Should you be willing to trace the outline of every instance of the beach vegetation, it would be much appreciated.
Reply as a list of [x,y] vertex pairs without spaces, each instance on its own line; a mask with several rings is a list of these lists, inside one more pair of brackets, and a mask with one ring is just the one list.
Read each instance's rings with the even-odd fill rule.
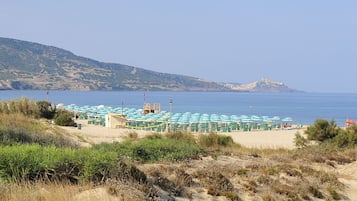
[[2,101],[0,103],[0,114],[21,114],[27,117],[37,119],[46,118],[44,119],[53,120],[57,125],[66,126],[74,126],[75,124],[73,119],[73,115],[70,111],[58,109],[51,103],[47,101],[32,101],[25,97],[23,97],[16,100]]
[[0,146],[0,178],[3,180],[15,182],[32,181],[44,180],[55,181],[69,181],[72,183],[77,183],[80,181],[102,181],[116,173],[114,171],[119,171],[116,167],[118,160],[115,153],[107,152],[105,153],[98,150],[84,149],[57,148],[53,146],[44,147],[36,144],[30,145]]
[[306,137],[305,137],[299,133],[296,133],[294,140],[296,146],[300,148],[302,147],[306,147],[309,145],[314,146],[313,142],[317,142],[315,145],[319,146],[321,150],[322,149],[343,149],[356,147],[357,143],[357,125],[350,126],[344,129],[337,126],[334,120],[329,121],[322,119],[317,119],[313,125],[309,126],[305,132]]
[[10,114],[19,113],[23,114],[27,116],[39,116],[39,109],[35,101],[29,100],[29,99],[25,97],[22,97],[16,100],[2,101],[0,103],[0,113]]
[[319,142],[323,142],[327,140],[331,140],[333,138],[338,134],[339,130],[339,128],[334,120],[329,121],[324,119],[316,119],[313,125],[309,126],[305,132],[308,140],[314,140]]
[[129,140],[122,143],[117,142],[109,144],[105,143],[93,146],[93,149],[97,149],[101,150],[110,151],[117,153],[119,157],[128,157],[132,161],[146,162],[169,161],[180,161],[191,158],[197,158],[197,156],[205,152],[204,148],[192,142],[188,142],[183,140],[178,141],[173,139],[162,136],[159,139],[158,135],[154,135],[151,137],[147,137],[142,139],[138,141]]
[[308,140],[298,132],[296,132],[295,135],[294,142],[296,146],[296,147],[300,148],[305,147],[308,145],[309,140]]
[[63,126],[74,126],[75,124],[72,112],[70,112],[66,110],[57,110],[54,121],[56,125]]
[[[79,147],[67,137],[65,131],[49,123],[47,119],[39,119],[36,115],[23,112],[8,113],[2,112],[0,116],[0,200],[56,200],[56,198],[47,194],[62,194],[57,200],[72,200],[77,194],[89,189],[104,187],[109,194],[126,200],[155,200],[158,196],[165,200],[173,200],[172,195],[189,199],[194,198],[196,193],[204,192],[211,196],[224,196],[229,200],[243,200],[242,193],[250,195],[257,200],[303,200],[322,199],[337,200],[342,199],[344,185],[340,182],[334,173],[318,170],[314,166],[334,167],[338,164],[351,163],[357,159],[356,136],[357,127],[353,126],[346,129],[337,129],[337,134],[322,141],[316,139],[312,140],[300,134],[302,148],[294,150],[246,148],[234,143],[232,137],[215,133],[197,135],[187,132],[156,133],[140,138],[136,132],[128,133],[129,138],[119,142],[98,144],[87,148]],[[54,119],[60,114],[72,118],[72,113],[56,110]],[[325,124],[319,124],[315,130],[323,130]],[[21,197],[22,194],[29,194],[33,197]],[[312,145],[309,141],[317,141],[317,145]],[[55,109],[42,104],[50,111]],[[37,102],[35,108],[40,111]],[[44,194],[44,189],[49,192]]]
[[38,107],[39,116],[40,118],[53,119],[56,113],[56,107],[54,105],[47,101],[37,101],[36,103]]
[[207,147],[215,148],[220,147],[228,147],[233,145],[234,143],[232,137],[224,135],[220,135],[212,132],[207,135],[200,135],[198,140],[200,145]]
[[334,139],[334,143],[339,147],[355,147],[357,144],[357,125],[353,125],[353,126],[346,128],[346,130],[343,130],[341,129],[338,134]]
[[43,146],[48,146],[52,145],[58,147],[66,147],[77,148],[78,146],[75,142],[63,133],[63,131],[56,129],[51,126],[40,121],[26,116],[20,113],[10,114],[0,114],[0,145],[5,145],[28,144],[39,144]]

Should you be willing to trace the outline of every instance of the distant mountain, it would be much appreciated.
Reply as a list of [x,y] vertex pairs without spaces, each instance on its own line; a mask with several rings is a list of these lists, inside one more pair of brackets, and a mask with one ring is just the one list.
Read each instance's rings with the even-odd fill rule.
[[219,83],[188,76],[156,72],[137,67],[120,64],[99,62],[95,60],[79,56],[65,50],[59,48],[36,43],[0,37],[0,89],[21,89],[56,90],[156,90],[179,91],[265,91],[266,88],[270,91],[289,91],[285,84],[279,88],[274,82],[258,83],[253,87],[246,87],[242,85]]
[[298,90],[292,89],[288,87],[288,86],[281,82],[272,80],[267,78],[262,78],[259,80],[251,83],[245,84],[240,84],[228,83],[224,84],[224,86],[231,89],[231,90],[238,91],[257,92],[299,92]]

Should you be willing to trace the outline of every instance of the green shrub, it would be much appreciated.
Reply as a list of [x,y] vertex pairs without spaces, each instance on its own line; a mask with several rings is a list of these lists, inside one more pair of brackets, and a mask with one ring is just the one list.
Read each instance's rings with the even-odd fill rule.
[[182,160],[194,157],[199,154],[202,153],[202,149],[198,146],[189,143],[183,142],[178,141],[170,139],[158,139],[154,140],[144,140],[133,144],[132,149],[132,159],[145,162],[152,162],[164,160]]
[[224,147],[233,145],[234,143],[234,142],[231,136],[219,135],[218,138],[218,144],[224,146]]
[[141,140],[136,142],[134,141],[127,141],[122,143],[118,143],[94,145],[93,148],[99,150],[106,152],[110,151],[117,153],[118,157],[129,157],[135,161],[147,162],[164,161],[170,161],[183,160],[195,157],[200,154],[204,153],[204,149],[198,145],[182,141],[178,141],[173,139],[155,138],[144,138]]
[[341,148],[350,147],[355,147],[357,144],[357,125],[353,125],[355,126],[350,127],[345,130],[343,130],[341,129],[338,134],[333,140],[334,144],[335,142],[337,146]]
[[307,135],[307,139],[310,140],[314,140],[320,142],[327,141],[325,140],[330,140],[336,136],[338,134],[339,130],[334,120],[329,121],[322,119],[317,119],[313,125],[308,127],[306,131],[305,132]]
[[341,200],[341,197],[339,193],[337,193],[337,191],[332,187],[328,187],[327,190],[332,198],[334,199],[332,200]]
[[73,114],[71,112],[64,110],[58,110],[54,121],[56,125],[65,126],[74,126]]
[[39,114],[39,116],[40,118],[53,119],[56,113],[56,107],[54,106],[49,102],[45,101],[40,101],[36,102],[37,106],[38,106]]
[[180,131],[172,131],[174,132],[170,132],[165,135],[165,137],[171,139],[179,141],[183,141],[189,143],[195,143],[195,138],[191,133]]
[[199,143],[204,146],[207,147],[214,147],[221,146],[225,147],[230,146],[234,144],[232,137],[223,135],[219,135],[215,133],[210,133],[207,135],[200,135],[199,138]]
[[301,147],[306,147],[308,143],[308,140],[304,137],[298,132],[296,132],[295,135],[294,142],[296,146],[296,147],[303,148]]

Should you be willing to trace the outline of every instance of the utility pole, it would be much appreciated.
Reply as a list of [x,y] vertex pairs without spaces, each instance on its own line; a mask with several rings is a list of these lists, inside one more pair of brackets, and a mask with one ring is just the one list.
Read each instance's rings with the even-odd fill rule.
[[123,117],[123,113],[124,101],[122,101],[121,108],[121,113]]
[[169,131],[171,131],[172,123],[172,107],[173,101],[171,97],[169,102],[170,108],[170,120]]
[[48,102],[49,98],[49,91],[47,91],[46,94],[46,102]]

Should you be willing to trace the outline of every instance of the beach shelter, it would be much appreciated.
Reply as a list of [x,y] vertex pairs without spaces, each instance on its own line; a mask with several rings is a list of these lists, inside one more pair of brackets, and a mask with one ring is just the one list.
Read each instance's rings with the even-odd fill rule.
[[126,126],[126,122],[128,121],[125,115],[121,114],[114,114],[110,113],[106,115],[105,116],[105,123],[106,127],[111,128],[124,128]]

